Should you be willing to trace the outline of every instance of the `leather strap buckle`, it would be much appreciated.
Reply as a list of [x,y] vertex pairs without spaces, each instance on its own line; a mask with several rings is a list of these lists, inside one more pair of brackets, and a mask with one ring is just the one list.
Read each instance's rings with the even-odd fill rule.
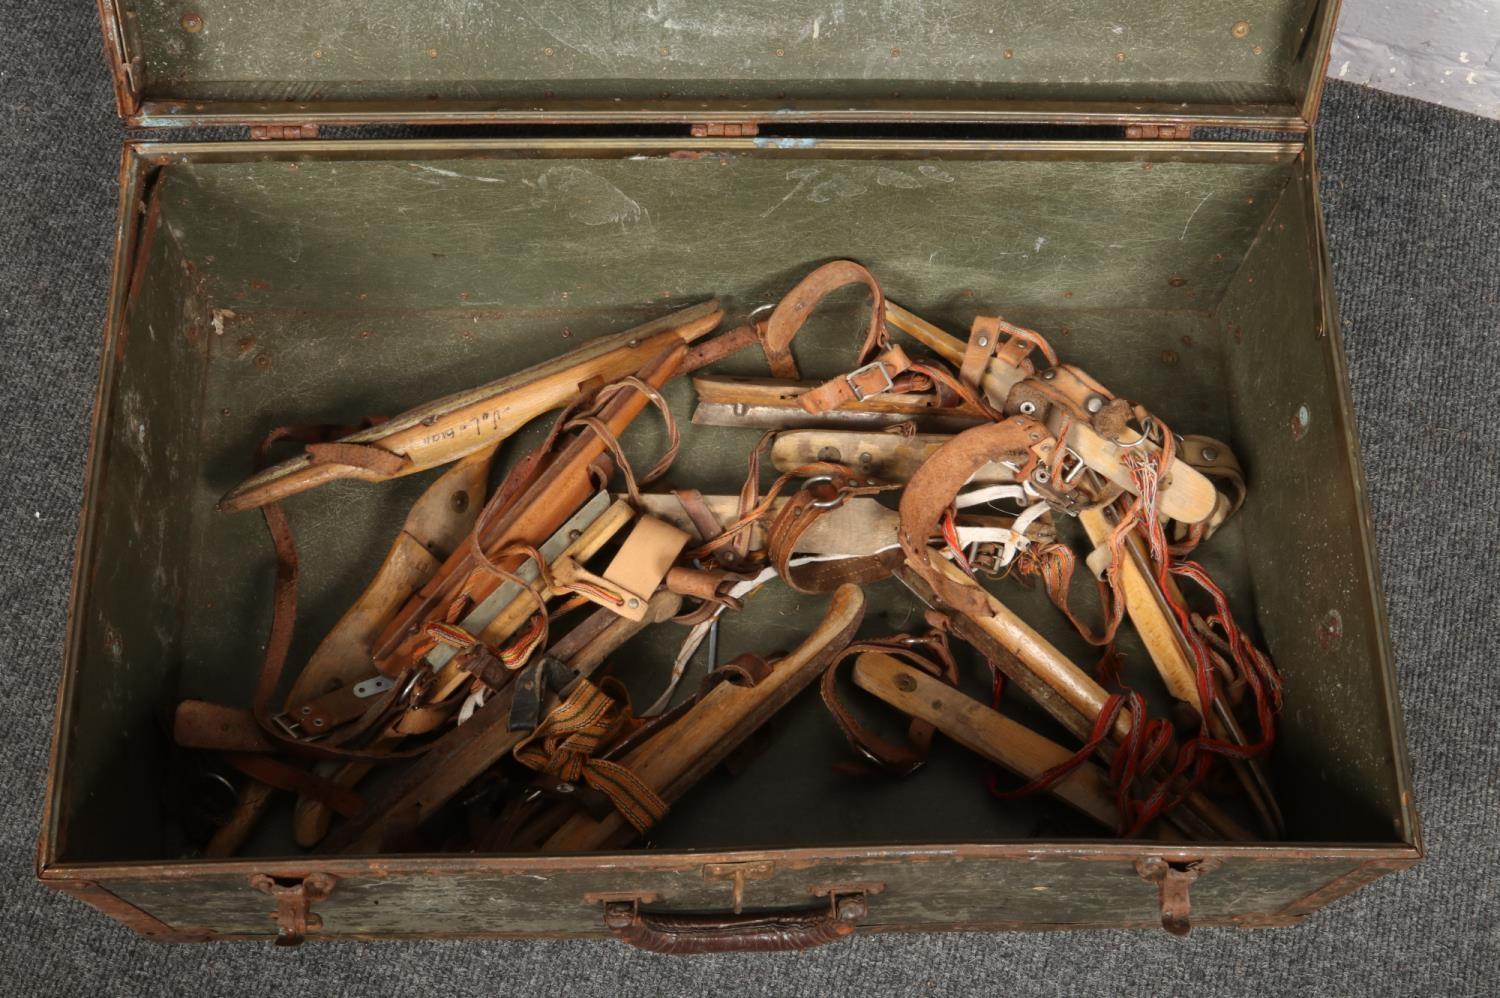
[[271,720],[282,732],[287,738],[302,741],[307,738],[298,721],[289,714],[284,712],[272,716]]
[[1082,456],[1070,447],[1065,447],[1063,458],[1059,465],[1059,478],[1065,483],[1071,485],[1079,478],[1088,467]]
[[[852,391],[855,401],[863,401],[869,396],[891,391],[894,387],[893,378],[881,360],[876,360],[844,375],[844,379]],[[874,391],[865,392],[856,379],[871,371],[878,371],[884,379],[884,386]]]

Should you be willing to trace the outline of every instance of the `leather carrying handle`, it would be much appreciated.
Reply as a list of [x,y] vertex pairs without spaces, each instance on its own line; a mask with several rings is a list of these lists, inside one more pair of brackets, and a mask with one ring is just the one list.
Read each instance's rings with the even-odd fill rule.
[[764,914],[723,915],[676,915],[643,913],[633,902],[610,902],[605,905],[605,924],[621,942],[652,952],[675,955],[740,952],[776,952],[799,951],[835,942],[852,934],[857,923],[868,911],[863,894],[837,896],[831,904],[793,911]]

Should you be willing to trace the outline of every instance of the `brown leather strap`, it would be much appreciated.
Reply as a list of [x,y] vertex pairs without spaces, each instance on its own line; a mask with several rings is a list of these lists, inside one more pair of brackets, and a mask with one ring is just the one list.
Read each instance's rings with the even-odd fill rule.
[[[475,579],[475,570],[484,554],[523,541],[541,542],[581,506],[600,485],[594,475],[603,458],[608,468],[608,444],[595,433],[585,430],[573,434],[538,461],[542,468],[528,484],[505,502],[493,498],[481,513],[466,542],[444,564],[432,579],[389,621],[374,645],[375,666],[388,674],[399,673],[423,653],[421,627],[427,620],[442,616],[458,597],[472,599],[477,605],[503,584],[503,578],[492,572],[485,578]],[[613,437],[621,434],[652,399],[645,391],[616,391],[594,416]],[[657,390],[675,375],[687,348],[681,343],[659,354],[639,370],[637,380]],[[518,557],[506,557],[506,565],[519,565]]]
[[672,493],[678,500],[687,516],[699,534],[702,542],[711,541],[723,532],[722,524],[705,503],[702,493],[696,489],[674,489]]
[[686,597],[703,600],[723,601],[722,591],[741,579],[738,574],[717,570],[699,569],[682,566],[675,566],[667,572],[665,580],[666,587],[670,591]]
[[[1048,408],[1055,405],[1076,419],[1090,422],[1101,432],[1099,420],[1108,418],[1101,410],[1117,400],[1111,392],[1082,369],[1070,364],[1057,364],[1038,375],[1027,378],[1013,387],[1005,400],[1007,412],[1029,415],[1040,420],[1046,420]],[[1112,438],[1117,434],[1105,432]]]
[[[295,627],[300,564],[295,541],[281,503],[273,502],[260,507],[276,554],[276,573],[273,587],[272,620],[250,713],[270,742],[280,748],[306,757],[386,762],[410,757],[428,749],[426,745],[412,752],[383,752],[346,748],[395,708],[399,687],[374,699],[363,721],[346,724],[337,732],[313,741],[291,735],[278,721],[275,705]],[[257,466],[266,466],[272,445],[284,440],[297,440],[315,446],[326,436],[342,432],[342,428],[322,426],[287,426],[271,431],[257,450]]]
[[1034,369],[1027,358],[1035,347],[1046,343],[1039,335],[1030,330],[1013,325],[996,316],[996,333],[1005,333],[1007,338],[996,345],[995,358],[1009,366],[1021,369],[1029,375]]
[[959,381],[973,389],[979,389],[983,376],[987,369],[990,357],[995,353],[999,342],[999,322],[997,317],[977,316],[972,323],[969,340],[963,358],[959,373]]
[[326,734],[338,727],[365,715],[372,705],[371,698],[358,696],[353,685],[341,685],[330,691],[300,704],[291,705],[287,711],[288,719],[307,734]]
[[373,445],[341,442],[318,442],[306,444],[305,449],[311,464],[337,464],[361,468],[383,477],[395,476],[410,464],[409,458]]
[[404,752],[367,750],[346,747],[395,709],[400,685],[375,699],[365,717],[370,723],[353,723],[318,741],[308,741],[289,734],[278,724],[273,706],[290,647],[296,617],[299,562],[295,543],[280,503],[269,503],[261,508],[277,555],[277,569],[273,590],[272,621],[252,706],[253,716],[264,733],[281,749],[300,755],[316,758],[354,760],[384,763],[412,757],[427,750],[430,745]]
[[224,760],[253,779],[272,787],[294,793],[299,796],[315,800],[345,817],[354,817],[364,809],[364,799],[345,786],[322,778],[291,764],[260,754],[226,753]]
[[901,497],[898,538],[909,565],[954,609],[976,613],[983,612],[983,606],[975,601],[976,593],[956,585],[929,562],[928,540],[939,531],[939,524],[961,488],[981,468],[995,460],[1011,460],[1019,466],[1018,480],[1027,478],[1037,460],[1032,448],[1051,438],[1044,424],[1025,416],[1011,416],[1000,422],[977,426],[958,434],[929,457],[914,473]]
[[750,346],[761,342],[765,323],[750,323],[701,341],[690,349],[684,358],[680,374],[688,374],[713,364]]
[[898,658],[956,687],[959,672],[943,631],[935,630],[920,639],[902,635],[886,639],[856,642],[848,646],[822,675],[820,689],[822,699],[851,746],[883,771],[896,776],[909,775],[925,763],[936,728],[931,723],[913,717],[908,724],[907,745],[898,745],[876,735],[857,720],[839,698],[837,673],[846,660],[862,654],[878,651]]
[[[725,530],[718,517],[710,509],[698,489],[675,489],[672,493],[678,500],[692,525],[698,532],[702,543],[706,544],[718,538]],[[730,545],[711,552],[713,559],[731,573],[744,562],[745,556],[737,546]],[[717,612],[716,607],[707,602],[674,618],[676,622],[690,626]],[[682,595],[707,600],[711,598],[680,587],[695,585],[702,587],[704,582],[690,582],[686,576],[679,576],[679,588],[673,588],[672,578],[676,572],[696,571],[679,567],[668,573],[667,584],[669,589]],[[713,599],[717,599],[719,588],[728,588],[720,581],[714,583]],[[738,600],[723,605],[739,610]],[[712,573],[722,581],[726,573]],[[749,538],[747,533],[742,539],[748,547]],[[743,575],[737,575],[736,580],[743,579]]]
[[234,752],[269,753],[277,750],[277,743],[269,738],[249,710],[196,699],[188,699],[178,703],[174,711],[173,724],[173,738],[176,743],[184,748]]
[[742,601],[728,594],[730,589],[745,578],[742,574],[720,570],[704,569],[676,566],[667,573],[665,584],[668,591],[689,598],[702,601],[698,606],[673,618],[673,622],[686,626],[691,626],[709,619],[725,609],[738,611],[742,606]]
[[861,401],[871,396],[896,390],[896,376],[912,368],[912,362],[900,346],[893,346],[883,352],[874,360],[853,371],[830,380],[800,395],[797,402],[807,413],[818,414],[837,409],[848,403]]
[[[674,461],[680,445],[680,432],[669,404],[657,388],[638,376],[630,375],[599,389],[589,410],[574,417],[563,424],[564,429],[581,428],[591,430],[610,452],[626,480],[627,491],[633,501],[639,506],[640,499],[639,484],[648,484],[663,475]],[[640,393],[659,411],[667,430],[667,449],[645,476],[637,478],[618,438],[603,418],[608,402],[628,389],[632,389]]]
[[1226,521],[1238,511],[1245,501],[1247,489],[1243,471],[1235,455],[1229,447],[1221,441],[1202,435],[1184,435],[1181,440],[1177,458],[1202,473],[1213,482],[1219,494],[1215,507],[1209,518],[1199,524],[1185,524],[1175,520],[1170,524],[1172,541],[1179,543],[1190,541],[1195,544],[1210,537]]
[[774,668],[773,662],[752,653],[744,653],[729,662],[718,667],[713,674],[723,681],[727,681],[739,686],[753,687],[771,675]]
[[863,585],[888,577],[901,560],[901,551],[897,548],[867,556],[811,562],[796,566],[790,565],[800,537],[828,510],[840,507],[850,496],[875,494],[886,487],[873,484],[873,480],[856,478],[830,465],[831,473],[811,478],[783,504],[767,530],[768,543],[767,556],[770,564],[792,589],[806,593],[831,592],[846,582]]
[[851,284],[864,284],[871,291],[872,303],[870,323],[856,363],[863,366],[876,349],[886,344],[884,295],[874,277],[867,268],[851,260],[838,260],[820,266],[805,277],[782,299],[770,316],[762,344],[773,374],[778,378],[799,379],[800,375],[790,350],[791,342],[821,300],[834,291]]

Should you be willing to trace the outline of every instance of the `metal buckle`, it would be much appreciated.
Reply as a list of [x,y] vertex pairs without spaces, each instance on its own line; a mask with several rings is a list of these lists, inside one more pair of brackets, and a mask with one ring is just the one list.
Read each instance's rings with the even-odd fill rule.
[[1030,497],[1047,502],[1055,510],[1071,517],[1076,517],[1081,509],[1087,505],[1085,497],[1076,491],[1060,491],[1052,487],[1050,483],[1045,481],[1039,482],[1029,476],[1022,484],[1023,491]]
[[[1059,464],[1060,477],[1063,482],[1069,484],[1073,484],[1088,467],[1081,456],[1071,448],[1065,446],[1065,452],[1062,460]],[[1070,459],[1075,463],[1071,466],[1067,465]]]
[[304,736],[301,731],[300,724],[284,712],[273,716],[271,720],[288,738],[296,740],[303,740]]
[[[849,386],[854,395],[855,401],[863,401],[870,395],[883,393],[894,389],[894,383],[890,374],[886,369],[882,361],[876,360],[844,375],[844,379]],[[879,370],[885,380],[885,386],[874,392],[866,393],[861,390],[855,380],[859,376],[873,369]]]

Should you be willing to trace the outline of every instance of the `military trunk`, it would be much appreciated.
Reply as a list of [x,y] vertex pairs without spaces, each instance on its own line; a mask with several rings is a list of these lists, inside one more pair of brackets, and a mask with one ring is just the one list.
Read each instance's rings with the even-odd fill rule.
[[[896,4],[869,15],[782,3],[483,5],[374,4],[348,16],[279,0],[199,5],[100,2],[122,113],[137,125],[248,125],[260,140],[126,144],[118,232],[38,873],[47,882],[160,939],[270,937],[300,910],[312,936],[601,935],[609,904],[655,913],[760,914],[861,901],[860,930],[1160,925],[1190,904],[1193,924],[1284,925],[1422,855],[1322,225],[1310,131],[1337,4],[1254,0],[1226,13],[1219,4]],[[183,858],[184,762],[163,732],[166,705],[185,696],[248,703],[269,623],[272,552],[257,514],[216,512],[215,500],[249,472],[252,445],[281,422],[354,423],[485,382],[693,303],[717,297],[731,318],[773,301],[818,262],[847,256],[872,269],[893,301],[952,331],[986,308],[1035,329],[1125,397],[1148,399],[1167,422],[1230,441],[1245,465],[1250,499],[1202,556],[1283,671],[1287,708],[1271,765],[1288,828],[1285,842],[1250,844],[1119,841],[1047,797],[1000,803],[983,792],[984,763],[941,739],[927,768],[906,781],[851,780],[836,769],[849,749],[812,696],[778,713],[767,749],[736,777],[714,774],[673,807],[646,847],[611,854],[322,857],[297,850],[284,815],[268,821],[234,861]],[[286,502],[302,553],[302,602],[291,660],[303,662],[369,580],[432,471],[379,485],[342,481]],[[820,620],[827,600],[770,586],[723,624],[719,657],[793,647]],[[756,427],[687,432],[673,476],[708,492],[737,493]],[[854,297],[821,312],[796,341],[804,377],[847,371]],[[627,645],[640,671],[625,676],[647,703],[661,687],[678,638],[656,627]],[[1094,654],[1038,592],[1007,591],[1007,602],[1077,662]],[[864,634],[892,633],[921,617],[893,579],[867,588]],[[317,137],[321,127],[401,123],[468,126],[464,135]],[[626,451],[648,465],[665,440],[649,418],[628,439]],[[665,394],[686,426],[692,387],[678,378]],[[741,353],[716,370],[764,376],[762,360]],[[503,453],[513,457],[544,432],[534,425]]]

